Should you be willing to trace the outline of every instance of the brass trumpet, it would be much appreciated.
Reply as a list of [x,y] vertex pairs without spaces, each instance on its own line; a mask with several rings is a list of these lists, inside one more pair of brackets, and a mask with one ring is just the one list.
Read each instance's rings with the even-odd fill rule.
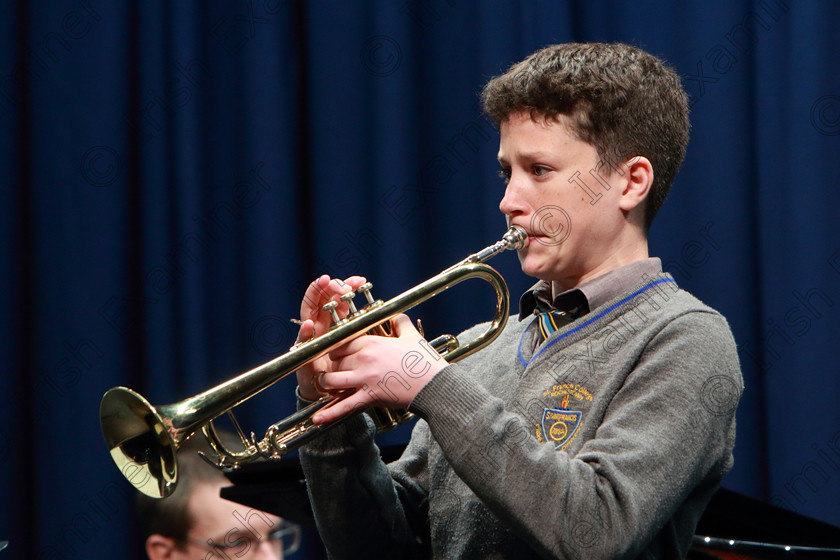
[[[352,304],[352,294],[344,298],[350,305],[350,314],[342,320],[333,314],[335,323],[328,332],[293,347],[287,353],[204,392],[176,403],[155,407],[133,390],[123,387],[112,388],[104,394],[100,407],[100,418],[103,434],[113,459],[122,473],[139,491],[156,498],[168,497],[174,490],[178,479],[177,448],[200,428],[217,456],[216,467],[234,468],[259,458],[277,458],[297,448],[331,426],[317,425],[310,420],[316,411],[346,397],[341,394],[330,394],[271,426],[261,441],[246,437],[230,411],[234,407],[313,360],[357,336],[382,326],[396,316],[468,278],[480,278],[493,285],[497,298],[496,315],[485,332],[460,347],[454,336],[444,335],[429,343],[450,363],[483,348],[498,336],[506,323],[509,310],[509,297],[506,284],[500,274],[483,262],[504,251],[522,248],[528,235],[520,227],[510,227],[501,240],[387,302],[372,299],[368,285],[361,287],[369,303],[358,311]],[[227,412],[245,447],[244,451],[236,452],[224,447],[211,421]],[[383,408],[387,416],[378,422],[388,428],[401,420]]]

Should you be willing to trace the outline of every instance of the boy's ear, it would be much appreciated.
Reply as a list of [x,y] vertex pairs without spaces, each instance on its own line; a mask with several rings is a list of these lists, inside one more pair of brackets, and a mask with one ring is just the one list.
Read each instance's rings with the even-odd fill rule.
[[173,558],[173,554],[176,549],[176,543],[172,538],[156,534],[153,534],[148,537],[146,541],[146,551],[150,560],[169,560]]
[[653,181],[653,168],[649,160],[643,156],[637,156],[623,163],[626,172],[621,176],[622,184],[622,188],[621,197],[619,203],[620,208],[628,212],[637,208],[644,208],[644,202],[648,195]]

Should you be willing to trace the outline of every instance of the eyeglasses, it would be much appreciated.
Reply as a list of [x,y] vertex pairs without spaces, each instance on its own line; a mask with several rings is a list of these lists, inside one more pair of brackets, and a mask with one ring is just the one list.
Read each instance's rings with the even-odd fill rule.
[[237,558],[246,558],[256,554],[262,542],[266,542],[277,557],[286,557],[298,551],[301,539],[301,527],[295,524],[283,522],[280,526],[269,533],[262,540],[252,533],[238,536],[236,540],[229,543],[214,542],[213,539],[203,540],[188,536],[184,540],[220,553],[223,558],[230,558],[227,552],[234,552],[233,556]]

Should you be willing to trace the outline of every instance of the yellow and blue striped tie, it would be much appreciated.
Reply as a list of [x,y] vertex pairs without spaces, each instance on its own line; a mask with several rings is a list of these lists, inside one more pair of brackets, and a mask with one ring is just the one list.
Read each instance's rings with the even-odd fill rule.
[[538,325],[540,337],[538,342],[541,344],[555,331],[564,326],[570,323],[574,320],[574,315],[565,311],[553,310],[546,312],[542,312],[538,314]]

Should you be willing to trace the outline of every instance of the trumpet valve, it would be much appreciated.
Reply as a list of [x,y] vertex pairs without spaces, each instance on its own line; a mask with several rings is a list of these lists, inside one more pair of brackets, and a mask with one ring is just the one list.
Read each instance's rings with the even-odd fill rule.
[[323,310],[328,312],[331,316],[334,326],[339,324],[341,321],[336,310],[339,304],[337,301],[331,301],[323,306]]
[[370,292],[373,286],[371,282],[367,282],[357,289],[365,296],[369,305],[374,305],[375,301],[371,293]]
[[355,297],[355,292],[349,292],[342,295],[340,298],[341,301],[347,303],[349,307],[349,316],[357,315],[358,311],[353,301]]

